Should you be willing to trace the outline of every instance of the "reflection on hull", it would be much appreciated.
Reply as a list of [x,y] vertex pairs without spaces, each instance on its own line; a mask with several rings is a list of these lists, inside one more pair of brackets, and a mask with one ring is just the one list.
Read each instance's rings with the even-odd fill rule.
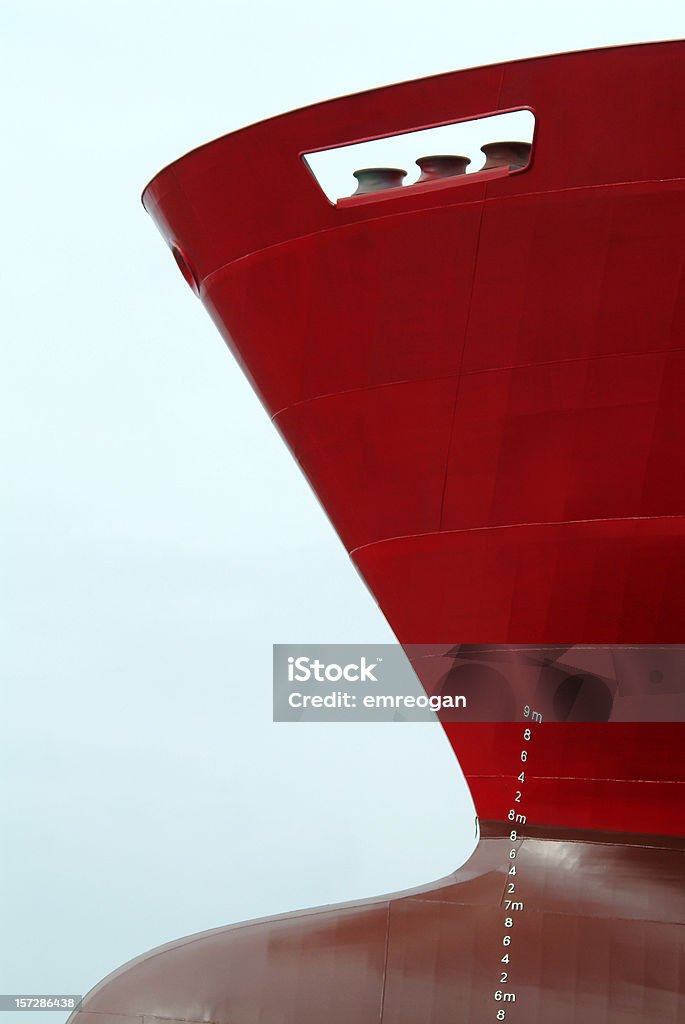
[[528,764],[525,800],[528,824],[672,835],[684,834],[685,780],[685,648],[679,645],[424,645],[406,645],[407,653],[427,693],[457,692],[467,695],[468,711],[448,712],[440,718],[467,780],[480,818],[500,820],[510,807],[513,781],[521,745],[521,722],[525,723],[524,708],[534,709],[545,725],[535,733],[534,754]]

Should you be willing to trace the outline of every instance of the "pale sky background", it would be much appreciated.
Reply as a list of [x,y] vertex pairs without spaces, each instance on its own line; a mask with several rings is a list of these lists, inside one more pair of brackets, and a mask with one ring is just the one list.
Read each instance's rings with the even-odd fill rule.
[[[460,865],[474,845],[471,801],[437,726],[275,726],[270,719],[270,659],[272,642],[384,642],[393,638],[321,510],[138,201],[142,188],[156,171],[194,146],[258,119],[343,93],[464,67],[544,53],[683,36],[682,2],[501,2],[324,2],[42,2],[1,0],[0,23],[3,338],[0,410],[3,437],[2,578],[2,992],[84,992],[122,962],[174,937],[250,917],[375,894],[429,881]],[[61,1024],[61,1014],[33,1015],[32,1024]]]

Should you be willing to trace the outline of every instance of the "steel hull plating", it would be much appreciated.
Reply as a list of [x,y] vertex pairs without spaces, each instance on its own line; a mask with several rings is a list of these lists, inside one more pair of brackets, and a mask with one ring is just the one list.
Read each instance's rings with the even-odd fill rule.
[[[455,645],[455,660],[493,668],[493,652],[472,645],[564,645],[539,669],[551,688],[568,680],[568,652],[590,647],[603,666],[592,673],[620,687],[619,645],[675,645],[683,640],[685,469],[685,300],[682,240],[685,234],[685,138],[680,131],[684,45],[667,43],[545,58],[447,75],[322,104],[253,126],[196,151],[162,172],[147,188],[143,200],[318,495],[402,644]],[[643,1022],[683,1020],[683,846],[683,795],[685,784],[682,723],[658,720],[659,687],[640,681],[645,721],[554,721],[538,729],[521,855],[527,911],[517,923],[517,1001],[504,1000],[506,1020]],[[144,958],[95,989],[80,1015],[140,1015],[242,1024],[270,1021],[486,1022],[496,1018],[508,831],[521,723],[452,721],[444,727],[470,783],[479,816],[495,823],[470,862],[445,884],[390,900],[217,931]],[[532,161],[521,173],[487,174],[330,205],[299,158],[305,152],[520,107],[533,109],[537,122]]]
[[[347,1024],[415,1024],[418,1020],[438,1024],[495,1022],[498,1004],[508,1008],[505,1020],[562,1024],[682,1021],[685,997],[681,989],[685,946],[683,876],[685,849],[675,842],[646,837],[568,834],[562,839],[542,833],[519,844],[520,876],[526,875],[525,912],[516,919],[518,955],[502,966],[502,892],[506,889],[509,843],[496,827],[486,828],[475,855],[452,876],[417,891],[355,905],[321,909],[206,932],[163,947],[122,968],[91,993],[77,1024],[124,1024],[121,1015],[155,1024],[157,1019],[244,1024],[275,1022]],[[510,973],[516,1004],[494,1001],[503,969]]]

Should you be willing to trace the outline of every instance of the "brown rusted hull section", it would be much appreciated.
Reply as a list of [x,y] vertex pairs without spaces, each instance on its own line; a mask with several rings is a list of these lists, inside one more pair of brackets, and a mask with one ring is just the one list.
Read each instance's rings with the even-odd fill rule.
[[[550,830],[537,830],[518,843],[517,898],[525,902],[525,912],[515,917],[510,971],[513,984],[501,984],[504,902],[511,844],[498,825],[484,825],[478,849],[461,869],[432,886],[375,901],[299,913],[205,932],[155,950],[110,976],[87,999],[72,1024],[122,1024],[136,1018],[231,1024],[378,1024],[457,1024],[495,1021],[498,1006],[510,1021],[599,1024],[674,1024],[685,1019],[685,995],[680,984],[685,966],[685,842],[671,838],[576,832],[557,839]],[[516,1002],[495,1001],[495,991],[515,991]]]

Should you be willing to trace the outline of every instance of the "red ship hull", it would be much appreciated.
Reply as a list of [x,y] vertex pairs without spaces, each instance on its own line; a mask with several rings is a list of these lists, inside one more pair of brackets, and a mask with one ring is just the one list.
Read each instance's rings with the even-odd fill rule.
[[[263,122],[197,150],[157,175],[143,200],[299,463],[402,644],[595,646],[596,657],[614,659],[603,674],[621,688],[620,650],[629,645],[675,645],[683,640],[685,561],[685,295],[682,240],[685,235],[685,139],[680,132],[685,44],[677,42],[564,55],[456,73],[354,96]],[[221,974],[242,943],[239,932],[216,932],[197,961],[175,946],[153,963],[144,960],[92,995],[93,1012],[167,1015],[207,1021],[433,1021],[675,1021],[683,1018],[682,842],[685,786],[684,725],[659,718],[647,676],[638,685],[642,721],[556,721],[540,726],[526,790],[527,915],[516,1008],[495,995],[503,878],[477,858],[505,858],[521,722],[447,722],[444,727],[471,787],[478,815],[495,832],[447,888],[371,907],[335,912],[328,922],[264,923],[261,934],[286,1000],[275,1010],[250,973],[232,989]],[[523,107],[534,111],[537,125],[531,162],[522,172],[478,175],[330,205],[300,158],[305,152]],[[313,976],[298,990],[297,972],[319,941],[336,952],[328,980]],[[206,980],[190,998],[187,989],[193,963]],[[559,864],[576,864],[572,886]],[[553,679],[555,655],[543,669]]]
[[[332,519],[333,524],[402,643],[499,643],[673,644],[683,640],[685,561],[685,302],[682,243],[685,232],[685,139],[675,131],[683,93],[683,43],[669,43],[565,55],[461,72],[334,101],[255,125],[204,147],[163,171],[147,188],[143,201],[169,243],[180,253],[205,303]],[[407,187],[334,205],[325,200],[300,157],[303,152],[436,123],[518,108],[533,109],[537,124],[531,163],[523,172],[461,176],[450,186]],[[566,761],[537,762],[541,777],[567,780],[535,808],[536,824],[681,834],[685,768],[679,729],[660,723],[612,726],[614,757],[589,767],[584,749],[597,745],[597,728],[572,724],[572,742],[557,734],[550,750],[563,743]],[[513,725],[447,728],[483,819],[499,819],[507,802]],[[649,755],[638,763],[623,753],[637,744]]]

